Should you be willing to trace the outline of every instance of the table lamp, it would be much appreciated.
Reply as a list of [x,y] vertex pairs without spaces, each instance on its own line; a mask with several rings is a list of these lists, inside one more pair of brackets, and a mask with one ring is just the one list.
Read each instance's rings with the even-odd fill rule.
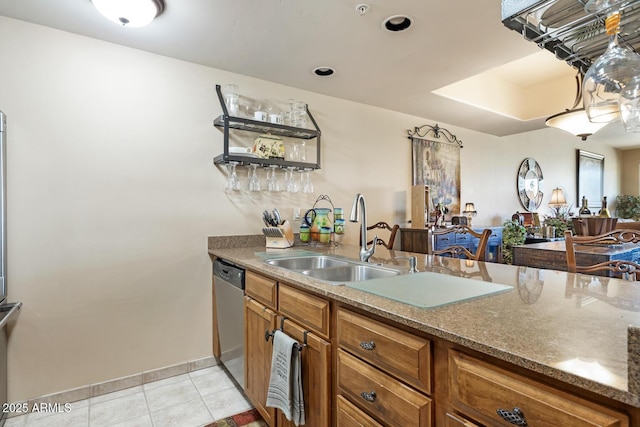
[[475,208],[474,203],[466,203],[465,206],[463,213],[466,214],[468,224],[467,224],[471,229],[472,225],[472,217],[476,215],[477,213],[476,209]]
[[548,205],[554,209],[555,209],[556,217],[560,217],[560,208],[561,208],[567,205],[566,199],[563,190],[558,187],[553,189],[550,201]]

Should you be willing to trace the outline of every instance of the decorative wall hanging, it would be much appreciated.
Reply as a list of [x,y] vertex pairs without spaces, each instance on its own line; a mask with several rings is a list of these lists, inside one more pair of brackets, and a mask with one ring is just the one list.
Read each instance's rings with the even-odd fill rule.
[[429,185],[430,201],[429,211],[434,212],[439,204],[447,210],[450,215],[458,215],[460,211],[460,150],[462,146],[462,142],[448,130],[441,128],[436,124],[435,126],[425,125],[407,131],[412,143],[412,185]]
[[576,205],[580,204],[580,201],[583,196],[588,200],[588,207],[593,208],[600,208],[602,203],[604,182],[604,156],[579,149],[576,152],[577,189]]
[[543,189],[543,175],[540,167],[534,158],[525,158],[519,166],[517,177],[517,191],[520,202],[523,208],[529,212],[534,211],[541,205],[544,196]]

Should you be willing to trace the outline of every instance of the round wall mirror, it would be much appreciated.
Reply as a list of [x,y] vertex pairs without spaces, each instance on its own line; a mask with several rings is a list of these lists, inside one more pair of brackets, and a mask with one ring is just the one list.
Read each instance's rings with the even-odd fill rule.
[[543,197],[543,175],[540,167],[534,158],[526,158],[521,163],[518,171],[517,184],[518,197],[523,208],[528,211],[535,211],[541,204]]

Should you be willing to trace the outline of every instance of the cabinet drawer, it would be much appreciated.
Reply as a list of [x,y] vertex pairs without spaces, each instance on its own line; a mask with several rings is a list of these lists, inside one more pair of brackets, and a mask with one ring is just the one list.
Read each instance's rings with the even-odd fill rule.
[[250,271],[246,271],[245,280],[245,294],[259,301],[272,310],[276,310],[277,304],[277,283],[276,281],[257,274]]
[[594,427],[598,426],[625,427],[630,424],[627,415],[569,394],[494,366],[486,362],[452,350],[449,354],[449,381],[451,404],[457,410],[468,415],[484,424],[500,424],[509,425],[496,413],[500,409],[511,411],[515,408],[520,408],[529,426],[551,426]]
[[431,399],[344,351],[339,348],[338,353],[337,376],[338,387],[341,394],[349,399],[352,403],[384,425],[409,427],[414,426],[431,426],[432,408]]
[[464,246],[472,243],[472,241],[477,238],[475,238],[471,235],[466,233],[455,233],[455,243],[458,245]]
[[340,346],[355,354],[359,357],[384,370],[392,375],[429,394],[431,393],[431,342],[385,324],[340,308],[337,317],[337,333]]
[[280,283],[278,294],[278,311],[284,316],[293,319],[299,324],[315,332],[324,338],[329,338],[329,302],[323,299],[286,285]]
[[448,234],[440,235],[436,235],[435,238],[435,245],[437,250],[443,249],[456,243],[456,233],[450,233]]
[[461,416],[457,414],[450,413],[446,413],[446,420],[445,427],[480,427],[479,425],[472,422]]
[[382,427],[382,425],[378,423],[362,411],[352,404],[342,396],[338,395],[337,398],[337,416],[336,421],[338,426],[343,427]]

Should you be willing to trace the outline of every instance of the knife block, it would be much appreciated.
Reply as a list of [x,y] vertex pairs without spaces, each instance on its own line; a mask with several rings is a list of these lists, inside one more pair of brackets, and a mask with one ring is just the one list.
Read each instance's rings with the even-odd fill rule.
[[294,234],[290,222],[286,219],[282,224],[276,227],[266,227],[262,229],[263,233],[266,238],[266,248],[288,248],[294,246]]

